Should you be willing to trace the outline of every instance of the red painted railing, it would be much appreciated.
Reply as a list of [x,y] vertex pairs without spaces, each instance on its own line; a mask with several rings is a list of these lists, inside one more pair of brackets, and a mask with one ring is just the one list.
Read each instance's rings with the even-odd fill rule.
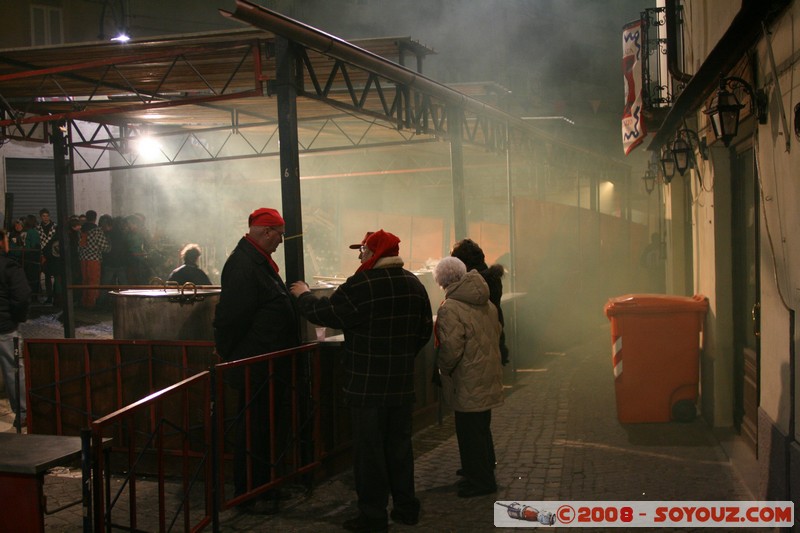
[[[323,452],[320,440],[320,412],[318,405],[320,376],[318,344],[309,344],[297,348],[217,365],[128,405],[91,423],[94,532],[118,529],[142,531],[200,531],[210,524],[218,531],[220,510],[239,504],[320,466]],[[230,498],[225,490],[231,479],[230,462],[222,459],[230,455],[230,437],[242,423],[247,440],[247,490]],[[266,450],[254,450],[251,436],[257,423],[253,409],[259,394],[267,394],[269,402],[269,439]],[[260,451],[269,456],[269,479],[259,484],[253,480],[253,459]],[[234,379],[242,392],[243,406],[231,405],[228,382]],[[110,447],[101,443],[105,436],[113,439]]]

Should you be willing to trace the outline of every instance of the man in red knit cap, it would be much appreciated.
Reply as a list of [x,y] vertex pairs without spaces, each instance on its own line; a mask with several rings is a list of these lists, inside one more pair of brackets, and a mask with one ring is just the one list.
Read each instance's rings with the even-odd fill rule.
[[394,522],[412,525],[418,522],[420,504],[415,495],[413,454],[411,441],[414,394],[414,359],[429,340],[432,332],[432,314],[427,292],[415,275],[403,268],[404,262],[399,256],[400,239],[390,233],[380,230],[365,236],[364,244],[359,246],[361,267],[329,297],[317,298],[311,295],[308,285],[301,281],[292,284],[291,291],[297,298],[301,313],[313,323],[343,330],[344,342],[345,399],[350,408],[353,437],[353,467],[360,514],[342,524],[344,528],[359,533],[387,531],[388,526],[387,508],[389,493],[392,497],[391,517]]
[[[225,361],[232,361],[299,346],[300,342],[300,326],[294,300],[279,273],[279,268],[271,256],[282,242],[286,224],[277,209],[259,208],[250,215],[248,221],[249,231],[241,239],[225,263],[221,276],[222,289],[213,324],[217,351]],[[250,382],[252,400],[249,406],[251,439],[249,455],[252,461],[252,484],[248,486],[247,464],[248,452],[244,411],[247,402],[243,372],[231,372],[230,383],[239,390],[240,402],[234,454],[234,495],[238,496],[270,481],[269,418],[269,376],[266,364],[259,364],[251,369]],[[264,514],[272,514],[278,511],[278,491],[267,491],[262,498],[251,504],[245,509]],[[290,371],[290,361],[280,358],[275,360],[275,375],[283,375]],[[275,380],[277,402],[283,402],[287,393],[281,385],[283,380]],[[276,420],[276,431],[282,434],[286,425],[285,421]],[[278,405],[274,411],[280,413],[282,406]],[[276,456],[282,456],[282,450],[277,450]]]

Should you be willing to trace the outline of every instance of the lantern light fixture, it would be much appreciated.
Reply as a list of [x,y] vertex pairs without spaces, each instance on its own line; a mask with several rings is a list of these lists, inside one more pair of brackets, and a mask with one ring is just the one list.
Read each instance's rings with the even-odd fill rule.
[[657,174],[653,172],[653,168],[649,166],[645,173],[642,179],[644,183],[646,192],[649,194],[651,194],[655,188]]
[[[675,168],[682,177],[687,169],[695,163],[694,151],[695,147],[699,150],[702,159],[707,161],[708,157],[706,139],[700,138],[696,131],[689,129],[681,129],[676,132],[676,137],[672,144],[670,150],[673,156]],[[692,146],[692,140],[696,142]]]
[[666,146],[662,151],[660,161],[663,178],[665,184],[669,184],[674,177],[676,168],[674,155],[670,147]]
[[757,118],[759,124],[767,124],[767,95],[763,89],[754,89],[747,81],[738,77],[721,77],[718,89],[708,108],[704,112],[709,118],[716,138],[722,141],[727,148],[734,137],[738,135],[739,117],[740,111],[744,106],[733,92],[738,88],[742,89],[750,96],[750,106],[751,114]]

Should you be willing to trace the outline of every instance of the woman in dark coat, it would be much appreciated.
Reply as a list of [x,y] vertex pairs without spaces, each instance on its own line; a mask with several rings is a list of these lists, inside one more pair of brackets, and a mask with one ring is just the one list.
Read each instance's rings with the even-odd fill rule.
[[[503,292],[502,278],[504,274],[504,266],[497,264],[487,266],[484,253],[480,246],[468,237],[456,243],[451,252],[451,256],[458,258],[466,265],[467,271],[476,270],[480,273],[489,287],[489,299],[496,307],[500,323],[504,326],[504,319],[501,304],[501,300]],[[509,361],[509,352],[505,340],[504,327],[499,340],[502,365],[506,365]]]

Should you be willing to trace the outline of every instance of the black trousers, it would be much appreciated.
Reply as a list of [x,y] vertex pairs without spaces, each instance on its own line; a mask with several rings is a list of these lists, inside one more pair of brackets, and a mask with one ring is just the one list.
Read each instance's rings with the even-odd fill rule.
[[412,432],[412,413],[413,405],[366,407],[351,406],[351,417],[353,437],[353,460],[355,484],[360,512],[369,519],[378,522],[388,520],[387,515],[388,496],[391,492],[394,507],[398,512],[416,515],[419,511],[419,500],[415,497],[413,452],[411,440]]
[[[269,417],[269,392],[266,386],[254,393],[254,397],[247,403],[244,389],[239,389],[239,410],[243,417],[237,422],[236,429],[234,453],[234,495],[238,496],[248,491],[248,459],[251,465],[250,473],[252,477],[251,488],[255,488],[270,481],[271,475]],[[248,443],[246,417],[250,418],[250,438]]]
[[461,464],[467,481],[476,487],[482,489],[493,489],[496,485],[494,474],[495,455],[491,430],[491,410],[480,412],[466,412],[454,411],[454,417]]
[[[273,374],[268,375],[266,362],[255,365],[251,379],[251,397],[248,405],[243,382],[238,388],[239,398],[239,418],[236,423],[235,432],[233,471],[234,477],[234,495],[238,496],[267,483],[277,477],[287,474],[286,466],[291,438],[291,361],[283,357],[273,361]],[[273,424],[275,432],[274,450],[271,443],[270,420],[270,382],[274,388],[275,407]],[[262,495],[265,499],[277,498],[277,490],[269,490]],[[251,483],[248,487],[248,460],[250,464]],[[249,420],[250,439],[247,438],[248,416]],[[274,464],[271,458],[274,453]]]

